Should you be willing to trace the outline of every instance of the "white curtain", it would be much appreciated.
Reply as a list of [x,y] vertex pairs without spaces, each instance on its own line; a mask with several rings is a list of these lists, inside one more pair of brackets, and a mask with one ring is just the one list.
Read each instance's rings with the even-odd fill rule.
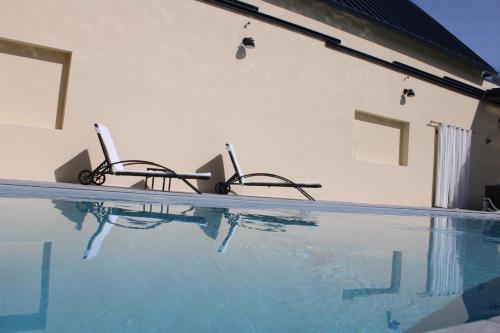
[[472,131],[444,124],[440,124],[437,128],[438,132],[437,154],[436,177],[435,206],[445,208],[463,208],[467,205],[469,178],[471,137]]

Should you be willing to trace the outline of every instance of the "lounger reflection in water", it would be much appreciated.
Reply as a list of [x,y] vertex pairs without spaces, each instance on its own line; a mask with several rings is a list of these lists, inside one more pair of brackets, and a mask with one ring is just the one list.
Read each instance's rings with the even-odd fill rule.
[[314,221],[307,221],[296,217],[276,216],[247,213],[230,213],[227,208],[224,213],[224,217],[226,218],[229,225],[229,230],[218,250],[219,253],[223,253],[227,248],[232,237],[238,227],[242,227],[248,229],[271,232],[282,232],[286,231],[287,226],[297,226],[316,227],[319,225]]
[[[108,128],[100,124],[95,124],[95,129],[105,157],[105,160],[94,170],[82,170],[79,174],[79,182],[84,185],[91,185],[89,184],[102,185],[106,180],[106,175],[127,176],[131,176],[146,177],[145,186],[146,188],[148,178],[153,178],[153,183],[155,177],[172,179],[172,178],[181,180],[188,186],[197,193],[200,194],[202,193],[187,180],[194,179],[206,180],[210,178],[211,173],[178,173],[166,167],[154,162],[139,160],[122,160],[120,159]],[[125,169],[125,166],[141,165],[150,166],[145,170],[139,170]]]
[[[237,159],[235,149],[233,145],[229,143],[225,145],[228,152],[232,163],[236,173],[224,182],[217,183],[215,187],[215,192],[219,194],[228,194],[231,189],[231,185],[250,186],[277,187],[288,187],[297,189],[298,191],[308,199],[314,201],[314,198],[303,189],[306,188],[320,188],[323,186],[318,182],[313,182],[293,181],[281,176],[269,173],[259,173],[243,174],[242,170]],[[246,179],[256,177],[274,178],[276,180],[270,181],[249,181]]]
[[143,230],[155,228],[163,224],[172,222],[193,223],[203,227],[205,224],[205,218],[197,216],[188,215],[186,214],[194,209],[192,207],[179,213],[170,213],[168,205],[165,210],[164,205],[142,205],[142,210],[135,210],[128,208],[112,206],[106,206],[102,203],[77,203],[77,207],[81,211],[89,212],[95,216],[99,225],[97,231],[90,237],[83,259],[90,259],[98,255],[102,243],[113,227],[120,227],[130,229]]

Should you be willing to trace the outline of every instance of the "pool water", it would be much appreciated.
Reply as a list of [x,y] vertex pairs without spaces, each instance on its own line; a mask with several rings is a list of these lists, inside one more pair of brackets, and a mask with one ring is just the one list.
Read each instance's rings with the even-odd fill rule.
[[103,202],[0,197],[0,332],[300,332],[418,332],[490,317],[500,314],[500,222],[493,220],[447,217],[380,215],[313,210],[200,207],[184,204],[147,204],[107,201]]

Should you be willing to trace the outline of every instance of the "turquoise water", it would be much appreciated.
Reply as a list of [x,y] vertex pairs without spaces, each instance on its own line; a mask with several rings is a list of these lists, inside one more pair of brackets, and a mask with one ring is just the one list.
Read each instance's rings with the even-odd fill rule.
[[0,198],[0,332],[379,332],[414,332],[486,318],[500,313],[500,284],[496,280],[500,275],[500,221],[445,217],[381,215],[312,210],[197,207],[185,204],[147,204],[24,198]]

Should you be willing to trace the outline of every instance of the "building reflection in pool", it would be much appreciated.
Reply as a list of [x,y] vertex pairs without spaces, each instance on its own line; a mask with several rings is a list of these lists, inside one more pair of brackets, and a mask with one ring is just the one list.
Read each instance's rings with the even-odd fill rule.
[[47,316],[49,300],[49,283],[51,262],[52,242],[44,242],[42,250],[41,276],[40,285],[40,290],[38,307],[38,311],[34,313],[22,314],[0,315],[0,333],[7,332],[15,332],[39,330],[45,330],[47,326]]

